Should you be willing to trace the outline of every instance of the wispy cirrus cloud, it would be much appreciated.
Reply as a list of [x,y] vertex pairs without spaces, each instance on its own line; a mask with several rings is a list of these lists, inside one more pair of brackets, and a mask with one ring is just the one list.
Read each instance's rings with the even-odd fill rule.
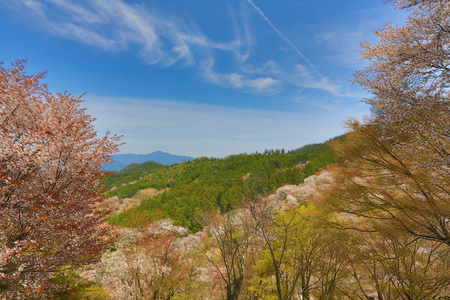
[[280,84],[280,80],[275,79],[271,77],[252,77],[248,74],[243,74],[235,72],[231,73],[219,73],[214,70],[214,59],[209,59],[202,62],[202,70],[205,77],[208,81],[213,82],[219,85],[226,87],[238,88],[243,89],[250,91],[262,92],[263,91],[272,92],[276,91]]
[[[289,84],[291,84],[305,88],[321,90],[326,92],[336,97],[341,97],[360,98],[363,93],[358,93],[350,92],[348,86],[343,86],[332,82],[329,78],[322,75],[315,66],[291,41],[286,35],[281,32],[263,12],[252,0],[246,0],[273,30],[279,36],[306,62],[309,67],[299,64],[294,65],[294,69],[293,72],[284,70],[281,72],[275,72],[281,70],[272,60],[268,62],[254,71],[265,72],[272,72],[277,73],[279,80]],[[252,69],[247,69],[247,71],[252,71]]]
[[243,46],[235,49],[235,55],[236,59],[239,63],[243,63],[247,61],[250,56],[253,43],[254,43],[250,28],[249,21],[248,23],[249,18],[246,13],[246,11],[242,9],[238,14],[228,5],[228,11],[230,16],[234,34],[235,36],[235,40],[239,41],[243,41],[242,45]]
[[306,61],[315,72],[320,76],[322,75],[320,73],[316,68],[306,57],[291,41],[291,40],[282,33],[267,17],[258,6],[256,6],[252,0],[247,0],[248,2],[258,13],[274,31],[292,48],[302,59]]
[[246,73],[251,74],[269,74],[273,75],[278,76],[283,72],[282,68],[272,59],[260,64],[255,66],[253,65],[245,65],[241,67],[241,70]]
[[[36,14],[40,16],[45,16],[45,7],[42,3],[32,0],[27,0],[23,2],[23,5],[32,11]],[[11,3],[10,4],[11,6]]]
[[226,42],[217,42],[210,39],[197,30],[189,27],[179,19],[152,8],[152,10],[143,4],[129,4],[122,0],[101,0],[83,1],[55,0],[27,0],[7,3],[8,7],[13,7],[27,14],[32,14],[35,22],[51,33],[105,50],[112,51],[122,50],[137,46],[140,55],[146,62],[151,64],[160,63],[167,66],[179,61],[191,64],[196,60],[194,54],[196,48],[205,49],[213,49],[227,51],[237,51],[246,41],[234,40]]
[[346,85],[339,83],[332,82],[332,80],[327,77],[318,77],[313,75],[303,64],[298,64],[294,65],[292,73],[291,83],[297,86],[304,88],[321,90],[326,92],[330,94],[335,97],[344,97],[349,98],[360,99],[367,94],[362,91],[355,91],[355,89],[350,89],[348,85],[348,80]]
[[[346,88],[328,76],[322,76],[316,68],[283,32],[279,30],[255,3],[251,0],[242,1],[240,7],[227,4],[231,33],[225,41],[219,41],[209,37],[193,23],[188,23],[180,16],[153,6],[146,1],[130,3],[124,0],[26,0],[18,1],[0,0],[1,3],[14,8],[31,19],[43,29],[50,33],[107,51],[136,52],[142,60],[149,64],[158,64],[164,68],[178,63],[197,68],[201,76],[211,83],[227,88],[258,93],[276,93],[289,86],[293,88],[299,87],[322,90],[336,97],[354,97]],[[302,66],[297,63],[292,71],[292,63],[284,61],[280,53],[269,52],[265,61],[266,53],[253,55],[254,47],[262,47],[258,43],[257,34],[251,30],[251,12],[255,11],[269,26],[268,31],[272,30],[293,49],[297,60],[299,55],[305,62]],[[334,36],[324,34],[320,39],[331,43]],[[228,59],[226,71],[222,68],[225,64],[213,64],[220,60]]]
[[360,51],[361,49],[361,42],[366,41],[372,43],[378,42],[379,37],[372,32],[375,30],[381,30],[387,22],[395,25],[404,23],[408,14],[406,11],[394,10],[391,5],[387,5],[369,10],[361,10],[350,17],[351,21],[325,27],[317,33],[314,39],[319,46],[326,50],[324,57],[328,61],[353,70],[362,69],[370,62],[361,59]]

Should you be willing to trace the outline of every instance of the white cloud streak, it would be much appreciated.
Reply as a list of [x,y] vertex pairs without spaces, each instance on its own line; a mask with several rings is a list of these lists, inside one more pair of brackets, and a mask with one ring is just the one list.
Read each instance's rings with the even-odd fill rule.
[[321,76],[320,72],[316,69],[316,68],[305,56],[301,51],[299,51],[297,47],[271,22],[261,10],[260,8],[256,6],[252,0],[247,0],[248,2],[258,13],[268,24],[291,48],[303,59],[305,60],[318,75]]
[[[239,63],[243,63],[249,59],[253,42],[253,38],[250,32],[250,29],[248,23],[248,19],[245,15],[245,13],[241,12],[241,17],[239,21],[236,15],[233,11],[229,5],[228,9],[234,31],[235,39],[238,41],[243,41],[243,47],[236,48],[236,59]],[[243,34],[241,31],[241,27],[243,27]]]
[[214,71],[214,59],[210,59],[204,61],[201,66],[203,74],[207,80],[214,83],[225,87],[242,89],[255,92],[273,92],[277,90],[281,82],[271,77],[260,77],[252,78],[247,75],[240,74],[235,72],[233,73],[218,73]]
[[304,88],[321,90],[326,92],[336,97],[342,97],[349,98],[358,99],[358,100],[367,95],[364,91],[355,91],[356,89],[351,89],[347,86],[340,84],[331,82],[331,80],[327,77],[321,77],[320,79],[316,79],[308,70],[306,67],[300,64],[296,64],[292,72],[293,76],[290,80],[291,84]]
[[150,10],[142,4],[129,4],[121,0],[94,0],[88,1],[48,0],[42,1],[29,0],[25,1],[16,1],[6,4],[24,13],[32,14],[35,22],[51,33],[105,50],[110,51],[124,50],[138,45],[140,55],[149,64],[161,63],[165,66],[173,64],[181,60],[188,64],[193,64],[195,60],[194,53],[197,49],[212,49],[237,52],[247,41],[233,40],[226,42],[216,42],[206,37],[200,32],[181,23],[181,20],[154,9]]
[[241,68],[243,72],[247,73],[248,74],[267,74],[276,75],[278,76],[282,74],[282,70],[274,60],[270,60],[266,62],[257,66],[249,66],[247,65]]

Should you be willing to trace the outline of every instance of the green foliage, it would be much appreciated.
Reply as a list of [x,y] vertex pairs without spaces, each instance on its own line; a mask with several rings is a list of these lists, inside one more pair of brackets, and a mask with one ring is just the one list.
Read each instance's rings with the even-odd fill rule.
[[[111,224],[134,227],[141,226],[162,217],[169,217],[175,221],[176,225],[184,226],[194,232],[201,229],[200,215],[205,211],[218,209],[222,212],[229,211],[239,206],[244,199],[259,194],[266,195],[274,192],[277,188],[287,184],[299,184],[307,177],[324,168],[329,164],[335,161],[334,151],[326,144],[313,144],[286,153],[284,150],[267,150],[263,153],[232,155],[221,159],[204,157],[168,167],[159,169],[152,169],[152,175],[133,184],[129,184],[108,192],[106,196],[131,197],[138,191],[145,188],[168,189],[166,192],[153,198],[142,201],[141,205],[108,220]],[[302,168],[299,164],[306,164]]]
[[59,300],[73,300],[77,299],[90,300],[101,300],[109,298],[110,293],[104,290],[99,284],[85,280],[79,276],[79,275],[72,267],[67,267],[54,278],[55,283],[57,283],[65,288],[65,290],[59,290],[53,292],[54,299]]
[[314,144],[308,144],[296,149],[289,151],[290,154],[309,153],[310,153],[318,149],[320,149],[322,148],[324,144],[320,143],[316,143]]
[[102,182],[105,184],[105,188],[110,189],[114,187],[114,186],[118,187],[131,182],[136,181],[145,176],[152,173],[156,170],[165,168],[165,166],[159,163],[153,161],[149,161],[141,164],[133,163],[126,167],[122,170],[105,178]]

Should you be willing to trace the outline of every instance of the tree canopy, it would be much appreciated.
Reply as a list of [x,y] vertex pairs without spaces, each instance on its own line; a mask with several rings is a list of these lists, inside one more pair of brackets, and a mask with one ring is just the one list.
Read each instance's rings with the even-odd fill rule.
[[336,187],[337,194],[348,201],[339,201],[341,209],[369,219],[367,225],[373,221],[379,226],[393,227],[418,237],[437,241],[450,245],[450,175],[450,103],[448,98],[450,57],[448,51],[450,44],[450,3],[446,1],[411,1],[404,0],[394,2],[397,8],[413,10],[404,26],[396,27],[389,23],[382,31],[374,32],[381,38],[380,42],[374,45],[363,43],[362,55],[372,63],[365,70],[356,74],[356,81],[372,93],[374,97],[364,100],[372,106],[373,115],[362,124],[356,121],[350,121],[349,126],[353,130],[352,137],[338,147],[344,160],[339,179],[342,185]]
[[23,292],[29,297],[47,297],[50,289],[62,288],[51,280],[62,266],[69,265],[76,267],[96,261],[107,245],[105,235],[107,228],[103,225],[104,219],[101,214],[94,212],[95,203],[103,199],[102,191],[93,188],[99,184],[104,175],[101,171],[102,165],[109,160],[110,154],[117,151],[119,137],[107,135],[99,138],[93,126],[94,118],[88,115],[80,106],[83,101],[81,96],[77,97],[67,93],[51,94],[45,84],[40,84],[45,74],[27,75],[25,71],[26,60],[14,62],[9,70],[0,65],[0,280],[0,297],[20,298]]

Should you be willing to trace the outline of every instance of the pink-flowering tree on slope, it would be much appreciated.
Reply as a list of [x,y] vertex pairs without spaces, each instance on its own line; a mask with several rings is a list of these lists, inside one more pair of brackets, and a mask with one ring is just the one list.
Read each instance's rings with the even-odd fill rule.
[[103,175],[101,171],[103,163],[109,161],[111,153],[117,152],[119,137],[107,135],[99,139],[93,126],[94,118],[86,114],[84,109],[80,108],[82,97],[76,97],[66,92],[62,94],[53,94],[49,92],[46,85],[39,83],[45,74],[27,75],[25,71],[26,60],[14,62],[9,70],[0,64],[0,297],[14,298],[23,297],[44,297],[52,289],[61,288],[50,280],[61,266],[70,265],[75,267],[93,262],[107,245],[105,234],[108,230],[103,224],[103,216],[94,211],[95,202],[103,200],[101,191],[97,188]]

